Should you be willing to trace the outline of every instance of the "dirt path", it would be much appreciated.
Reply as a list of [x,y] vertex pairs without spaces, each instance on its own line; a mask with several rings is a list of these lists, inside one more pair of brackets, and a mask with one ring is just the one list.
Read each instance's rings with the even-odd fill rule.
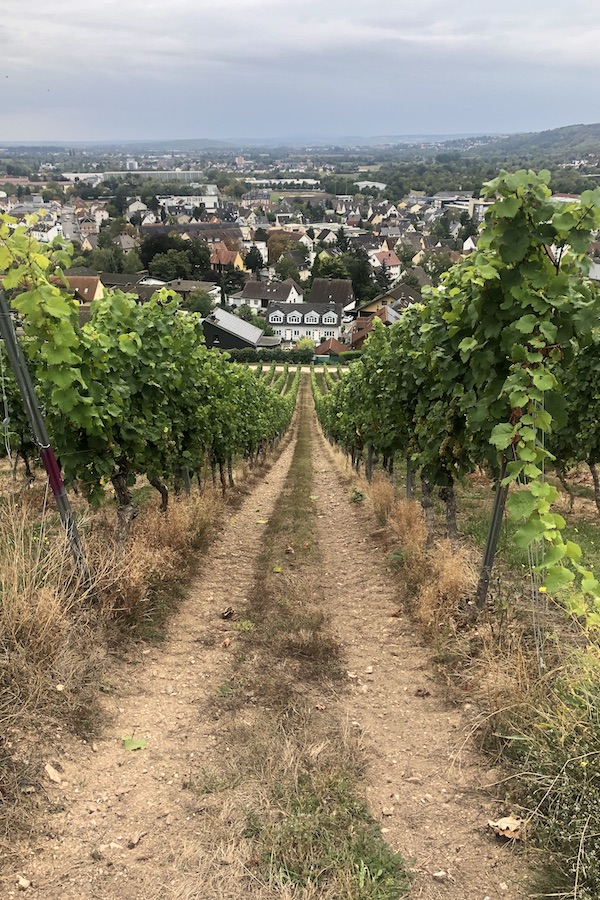
[[[0,897],[17,896],[17,874],[32,882],[26,895],[44,900],[93,898],[97,900],[135,900],[188,895],[180,858],[192,830],[196,812],[181,794],[186,775],[210,754],[217,741],[219,721],[212,702],[230,669],[228,649],[221,645],[231,626],[219,616],[228,606],[242,607],[251,583],[265,525],[287,476],[295,445],[295,435],[263,481],[252,491],[238,511],[231,513],[224,531],[208,551],[208,559],[199,562],[204,573],[171,625],[167,642],[134,653],[110,669],[111,693],[104,702],[107,726],[92,745],[58,735],[54,748],[48,748],[48,762],[61,772],[62,783],[45,782],[54,813],[45,834],[34,836],[20,870],[0,879]],[[133,735],[147,740],[147,749],[136,752],[124,750],[122,736]],[[202,892],[188,896],[204,897]]]
[[519,887],[526,875],[521,860],[486,832],[486,821],[504,814],[481,787],[486,778],[485,761],[471,750],[464,738],[469,726],[464,713],[445,702],[432,674],[429,655],[408,620],[391,616],[398,606],[392,577],[385,572],[385,559],[370,535],[378,530],[375,522],[359,504],[349,503],[351,488],[338,469],[339,464],[315,424],[314,450],[315,478],[313,489],[318,497],[320,542],[329,609],[335,634],[346,650],[351,694],[341,699],[351,723],[363,733],[368,755],[367,794],[373,815],[381,821],[390,846],[414,861],[415,878],[411,898],[467,900],[511,900],[528,895]]
[[[48,749],[48,762],[60,772],[61,783],[45,782],[53,813],[43,834],[33,837],[20,869],[0,879],[0,897],[20,896],[15,880],[19,875],[31,882],[24,895],[41,900],[140,900],[236,900],[246,894],[219,888],[218,865],[229,865],[226,847],[205,865],[191,853],[194,836],[207,809],[223,801],[182,790],[191,771],[214,770],[223,751],[217,698],[231,676],[231,623],[219,616],[229,605],[241,611],[253,582],[264,527],[283,488],[296,444],[293,438],[267,476],[234,513],[208,555],[199,580],[170,627],[166,643],[134,652],[111,668],[104,705],[107,725],[92,745],[58,734],[54,747]],[[364,510],[349,502],[350,490],[314,422],[312,447],[318,532],[329,613],[347,659],[349,692],[338,698],[342,713],[364,738],[367,761],[367,793],[374,817],[381,819],[386,839],[406,857],[414,857],[416,876],[410,897],[431,900],[496,900],[522,897],[518,884],[524,873],[520,861],[484,832],[487,819],[502,812],[478,787],[486,771],[481,759],[465,748],[458,758],[455,753],[464,741],[466,722],[461,712],[445,704],[431,675],[428,656],[408,622],[389,616],[397,607],[393,582],[369,533],[376,529]],[[123,735],[145,738],[148,748],[133,753],[122,746]],[[275,897],[267,890],[251,896]],[[227,824],[227,809],[220,812]]]

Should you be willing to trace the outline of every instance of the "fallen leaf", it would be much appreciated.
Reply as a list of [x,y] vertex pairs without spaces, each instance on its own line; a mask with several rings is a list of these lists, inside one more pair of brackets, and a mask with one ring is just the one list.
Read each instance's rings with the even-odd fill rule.
[[513,816],[501,817],[496,821],[488,821],[488,827],[497,835],[512,840],[524,840],[524,823],[522,819]]
[[221,646],[225,648],[229,647],[231,643],[231,638],[227,637],[221,642]]
[[415,692],[415,696],[420,697],[428,697],[431,695],[429,690],[428,690],[424,688],[418,688]]
[[44,770],[49,779],[55,783],[60,784],[62,783],[62,775],[49,763],[45,765]]
[[133,751],[142,750],[147,748],[147,740],[143,738],[136,738],[132,735],[133,736],[124,736],[122,739],[123,745],[126,750]]
[[282,572],[282,570],[280,566],[275,566],[272,571],[277,574]]

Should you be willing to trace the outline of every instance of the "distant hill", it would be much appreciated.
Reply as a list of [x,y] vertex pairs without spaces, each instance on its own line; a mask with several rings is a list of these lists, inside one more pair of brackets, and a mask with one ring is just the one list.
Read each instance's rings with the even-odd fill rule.
[[600,155],[600,123],[572,125],[540,132],[525,133],[491,138],[476,150],[478,154],[501,154],[525,156],[542,156],[559,159],[586,157],[589,153]]

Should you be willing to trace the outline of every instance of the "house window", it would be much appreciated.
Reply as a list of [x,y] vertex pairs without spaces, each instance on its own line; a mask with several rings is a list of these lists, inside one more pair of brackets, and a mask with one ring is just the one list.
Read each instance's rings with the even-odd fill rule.
[[336,324],[337,318],[338,317],[332,314],[326,314],[323,318],[323,323],[326,324]]
[[300,333],[299,329],[295,329],[293,332],[293,336],[295,337],[299,337]]
[[308,324],[315,325],[313,324],[318,324],[318,318],[319,317],[314,314],[309,314],[305,316],[305,323]]
[[299,324],[301,320],[301,316],[298,313],[295,312],[288,314],[287,319],[288,324]]
[[269,318],[270,323],[282,323],[283,321],[283,316],[281,313],[277,312],[278,313],[272,313]]
[[282,330],[280,329],[274,329],[274,331],[275,335],[281,337],[282,335]]

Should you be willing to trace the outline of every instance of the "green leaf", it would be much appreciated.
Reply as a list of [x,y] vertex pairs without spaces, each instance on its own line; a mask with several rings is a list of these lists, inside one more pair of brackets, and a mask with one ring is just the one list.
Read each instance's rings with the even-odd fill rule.
[[516,491],[510,495],[507,501],[506,506],[511,515],[517,518],[529,518],[537,507],[538,503],[538,499],[532,495],[530,491],[528,489]]
[[562,543],[560,544],[550,545],[545,549],[544,558],[540,568],[547,568],[554,566],[564,558],[565,554],[565,547]]
[[514,539],[516,546],[522,549],[526,549],[532,542],[541,540],[546,529],[544,525],[537,520],[529,520],[515,532]]
[[569,559],[577,563],[581,560],[582,552],[581,548],[575,543],[569,540],[565,544],[565,552]]
[[540,322],[539,328],[541,332],[548,340],[552,344],[556,342],[558,330],[557,326],[552,323],[547,321]]
[[547,569],[544,581],[544,585],[549,592],[553,593],[561,590],[565,588],[574,581],[574,573],[562,566],[552,566]]
[[594,596],[598,596],[600,592],[600,584],[590,571],[582,578],[581,587],[582,592],[590,594]]
[[126,750],[131,751],[142,750],[147,748],[147,740],[143,738],[136,738],[133,736],[124,736],[122,739],[123,745]]
[[539,370],[533,373],[533,382],[536,387],[543,391],[548,390],[553,390],[556,386],[556,378],[550,372]]
[[509,423],[501,423],[493,428],[490,438],[490,443],[499,450],[503,450],[509,447],[512,443],[515,432],[514,426]]
[[528,314],[523,316],[515,322],[515,327],[524,334],[531,334],[538,324],[538,317],[532,314]]
[[478,341],[473,337],[464,338],[459,344],[458,348],[461,353],[468,353],[475,349],[478,345]]
[[493,207],[493,214],[500,218],[514,218],[521,207],[521,202],[519,198],[515,196],[513,196],[496,202]]

